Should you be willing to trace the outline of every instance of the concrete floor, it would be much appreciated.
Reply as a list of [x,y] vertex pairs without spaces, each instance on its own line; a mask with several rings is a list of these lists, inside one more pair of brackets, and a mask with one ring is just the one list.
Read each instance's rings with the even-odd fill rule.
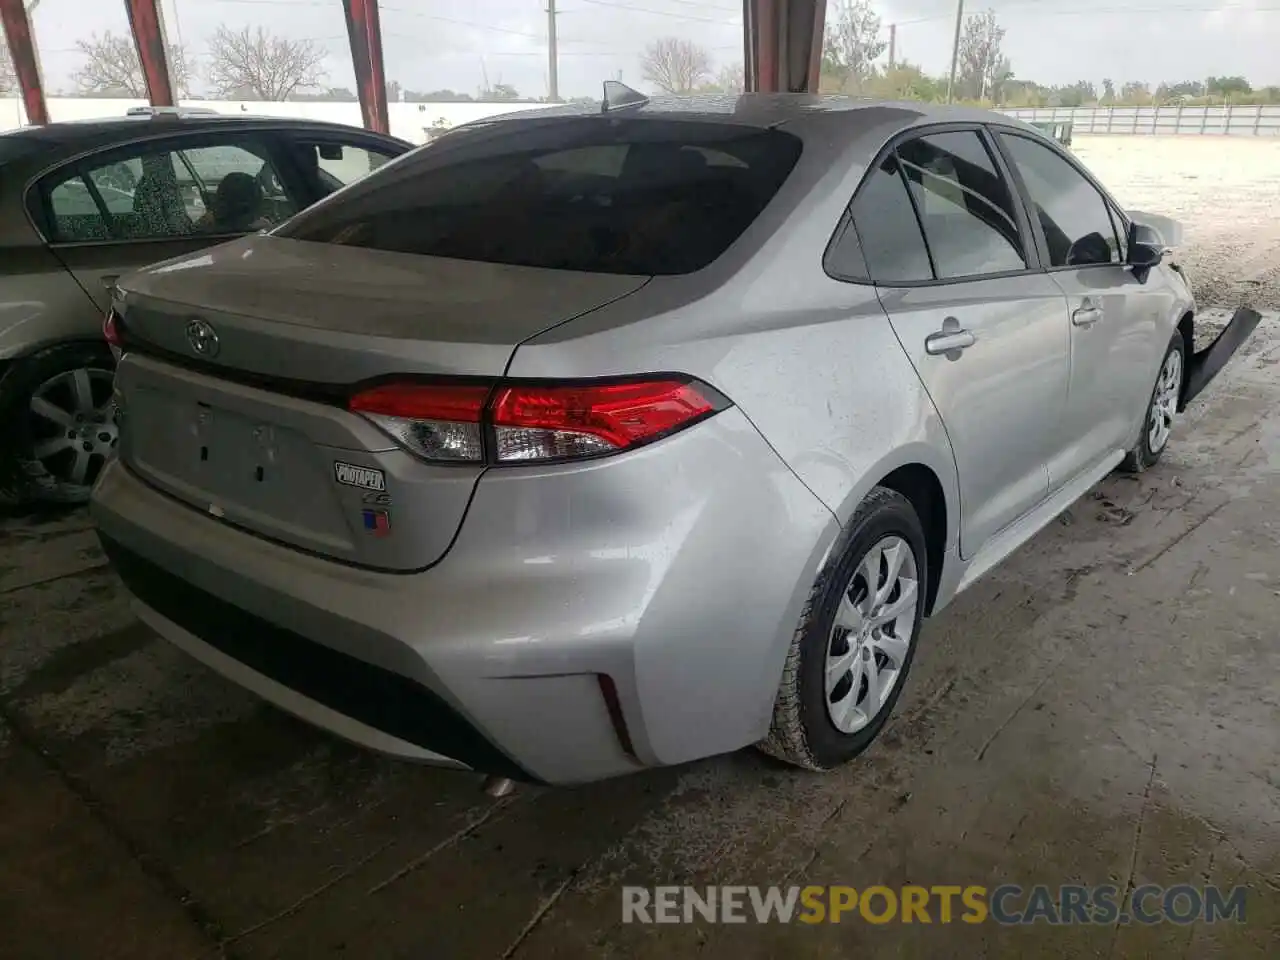
[[[81,513],[0,519],[0,954],[7,958],[404,957],[457,958],[975,956],[1273,956],[1280,933],[1280,425],[1280,331],[1270,314],[1243,354],[1181,422],[1164,464],[1138,478],[1112,477],[927,627],[909,686],[888,731],[858,763],[825,778],[786,770],[751,752],[572,791],[525,789],[500,802],[481,795],[478,778],[389,762],[334,741],[254,701],[157,639],[133,619]],[[843,926],[622,926],[619,885],[626,883],[1000,884],[1244,884],[1250,889],[1245,925],[1135,927]]]

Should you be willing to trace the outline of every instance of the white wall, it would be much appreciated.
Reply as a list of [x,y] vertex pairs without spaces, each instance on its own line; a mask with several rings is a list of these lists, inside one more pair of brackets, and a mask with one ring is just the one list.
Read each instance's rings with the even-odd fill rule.
[[[452,126],[505,113],[540,108],[540,104],[496,102],[430,103],[396,103],[388,104],[390,133],[413,143],[424,143],[427,138],[426,130],[434,125]],[[185,101],[184,105],[212,109],[222,114],[305,118],[362,126],[361,110],[358,103],[300,101],[292,102]],[[146,100],[53,97],[48,100],[49,115],[54,122],[121,116],[132,106],[146,106]],[[20,99],[0,97],[0,132],[22,126],[25,121]]]

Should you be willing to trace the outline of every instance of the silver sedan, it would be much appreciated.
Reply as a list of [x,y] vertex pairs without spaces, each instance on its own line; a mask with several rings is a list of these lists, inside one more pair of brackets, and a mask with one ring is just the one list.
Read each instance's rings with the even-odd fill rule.
[[106,333],[122,355],[116,382],[122,445],[95,488],[92,507],[106,548],[148,624],[186,651],[272,702],[346,738],[399,756],[550,783],[583,782],[756,745],[803,768],[830,769],[861,753],[880,732],[907,682],[922,624],[1113,469],[1151,467],[1166,448],[1175,416],[1249,334],[1258,317],[1245,309],[1209,350],[1192,355],[1195,303],[1168,251],[1180,238],[1172,220],[1124,210],[1072,155],[1031,127],[994,113],[906,104],[753,96],[534,113],[463,127],[397,160],[272,231],[148,268],[121,281]]

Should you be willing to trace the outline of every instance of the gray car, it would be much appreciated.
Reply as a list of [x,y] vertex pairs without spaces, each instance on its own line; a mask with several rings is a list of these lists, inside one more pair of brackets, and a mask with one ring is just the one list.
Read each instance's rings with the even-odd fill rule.
[[104,545],[146,622],[185,651],[277,705],[348,739],[398,756],[550,783],[583,782],[756,745],[805,768],[828,769],[854,757],[878,735],[905,685],[922,624],[1115,467],[1147,468],[1162,455],[1176,413],[1250,332],[1258,316],[1244,310],[1209,351],[1192,357],[1194,305],[1186,281],[1165,255],[1175,224],[1130,217],[1070,154],[1029,126],[988,112],[781,95],[533,114],[460,128],[269,232],[147,269],[122,281],[108,333],[123,353],[116,382],[123,442],[95,488],[92,508]]
[[335,124],[134,108],[127,117],[49,125],[0,134],[0,438],[0,498],[87,501],[91,485],[118,441],[110,406],[113,359],[101,334],[110,283],[123,272],[270,227],[412,147],[401,140]]

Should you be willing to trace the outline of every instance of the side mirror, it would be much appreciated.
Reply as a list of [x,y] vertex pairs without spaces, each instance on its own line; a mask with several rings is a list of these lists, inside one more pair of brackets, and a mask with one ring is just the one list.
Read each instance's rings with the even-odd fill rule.
[[1146,273],[1162,262],[1165,252],[1165,242],[1156,230],[1144,224],[1132,222],[1128,234],[1128,265],[1134,268],[1135,274],[1140,280],[1145,278]]

